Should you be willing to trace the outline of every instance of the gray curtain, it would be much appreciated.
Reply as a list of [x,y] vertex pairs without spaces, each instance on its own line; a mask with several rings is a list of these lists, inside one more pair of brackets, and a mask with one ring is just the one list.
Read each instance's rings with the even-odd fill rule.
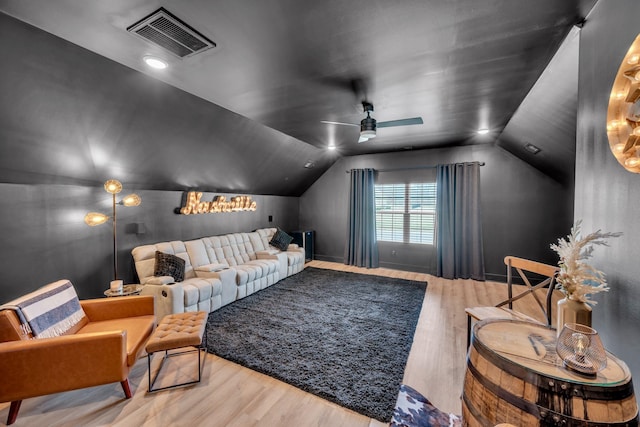
[[350,174],[351,183],[349,205],[349,220],[344,258],[344,264],[362,267],[375,268],[379,266],[377,241],[376,236],[375,195],[375,169],[351,169]]
[[437,275],[448,279],[461,278],[470,278],[478,280],[485,280],[480,198],[480,165],[476,163],[463,163],[461,164],[438,165],[436,182],[437,194],[436,214],[437,218]]

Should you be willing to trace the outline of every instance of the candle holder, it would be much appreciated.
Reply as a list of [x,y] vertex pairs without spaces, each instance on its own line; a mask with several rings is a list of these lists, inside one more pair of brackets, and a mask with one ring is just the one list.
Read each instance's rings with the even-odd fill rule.
[[596,376],[597,372],[605,368],[607,363],[607,358],[605,349],[596,330],[587,326],[575,323],[567,323],[563,327],[557,339],[556,350],[558,354],[563,361],[564,367],[580,374],[591,377]]

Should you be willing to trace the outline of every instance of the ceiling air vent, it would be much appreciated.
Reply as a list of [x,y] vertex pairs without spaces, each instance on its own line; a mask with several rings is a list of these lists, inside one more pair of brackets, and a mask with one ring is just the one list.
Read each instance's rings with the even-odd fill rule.
[[188,57],[199,53],[216,46],[216,44],[162,7],[151,14],[127,28],[127,31],[132,33],[168,51],[181,58]]

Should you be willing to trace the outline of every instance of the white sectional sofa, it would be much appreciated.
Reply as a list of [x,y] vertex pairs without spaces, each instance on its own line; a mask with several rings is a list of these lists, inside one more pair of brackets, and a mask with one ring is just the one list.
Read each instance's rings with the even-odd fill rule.
[[[167,314],[190,311],[205,311],[210,312],[236,300],[235,271],[225,269],[199,277],[196,274],[190,261],[184,242],[180,241],[172,241],[136,247],[132,251],[138,276],[141,284],[145,285],[141,291],[141,295],[155,295],[155,313],[158,321]],[[185,272],[183,281],[176,283],[174,278],[169,276],[154,277],[155,253],[157,251],[177,256],[185,260]]]
[[305,259],[304,249],[294,244],[289,246],[294,250],[288,250],[283,252],[273,248],[269,243],[277,229],[274,228],[258,229],[252,233],[248,233],[248,236],[254,249],[259,256],[263,257],[274,256],[280,261],[281,269],[281,277],[287,277],[297,273],[304,269]]
[[[189,311],[213,311],[225,305],[272,285],[281,279],[301,271],[304,267],[305,258],[304,249],[292,243],[285,252],[273,247],[268,244],[278,229],[267,228],[248,233],[237,233],[207,237],[183,242],[179,241],[164,242],[136,247],[132,251],[137,273],[141,284],[145,285],[141,294],[155,296],[155,312],[158,319],[168,314]],[[185,261],[184,281],[176,282],[172,276],[154,276],[155,256],[157,251],[177,256]]]
[[280,277],[280,265],[277,259],[263,257],[255,252],[249,240],[248,233],[238,233],[219,236],[207,237],[191,241],[185,242],[189,256],[196,269],[196,274],[206,278],[206,265],[221,265],[236,271],[235,280],[237,287],[236,299],[239,299],[272,285],[287,275]]

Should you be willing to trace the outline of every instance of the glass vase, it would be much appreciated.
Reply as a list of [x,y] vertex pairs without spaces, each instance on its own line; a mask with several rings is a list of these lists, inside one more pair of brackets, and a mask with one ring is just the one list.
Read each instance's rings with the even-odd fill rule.
[[566,297],[558,301],[557,306],[557,325],[556,323],[557,334],[559,335],[566,323],[575,323],[591,327],[592,323],[592,308],[586,302],[577,301],[567,297]]

